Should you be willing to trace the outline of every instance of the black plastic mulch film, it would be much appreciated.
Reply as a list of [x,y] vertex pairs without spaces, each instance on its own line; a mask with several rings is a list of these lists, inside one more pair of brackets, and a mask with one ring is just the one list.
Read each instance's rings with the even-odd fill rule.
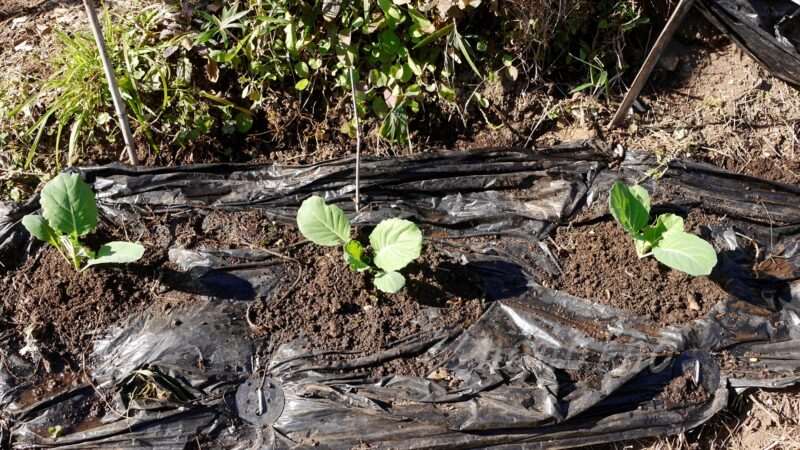
[[[139,214],[262,209],[278,221],[292,224],[300,202],[313,193],[341,206],[356,224],[373,225],[385,217],[403,216],[423,225],[428,244],[460,258],[464,276],[479,282],[488,300],[482,317],[470,326],[427,327],[380,353],[324,363],[299,340],[283,346],[267,361],[258,361],[258,343],[250,340],[244,315],[249,301],[270,297],[290,282],[291,270],[271,254],[235,249],[224,252],[244,262],[232,266],[216,253],[171,248],[170,257],[206,295],[165,315],[149,311],[131,317],[96,341],[87,368],[95,386],[88,384],[20,408],[19,395],[28,387],[21,376],[35,369],[20,356],[6,353],[0,371],[0,448],[184,448],[199,439],[218,447],[241,449],[324,448],[562,448],[677,433],[700,425],[727,406],[732,396],[750,387],[785,388],[800,380],[800,188],[737,174],[688,160],[674,160],[662,179],[645,183],[652,194],[667,191],[685,200],[669,205],[682,213],[696,209],[727,216],[726,227],[704,226],[704,234],[721,253],[716,275],[733,299],[716,305],[706,317],[681,327],[659,327],[642,319],[630,319],[614,309],[540,286],[536,272],[559,270],[546,245],[534,246],[590,205],[607,202],[607,192],[614,180],[637,181],[658,164],[645,153],[630,152],[617,159],[588,141],[539,150],[507,149],[418,155],[387,160],[367,160],[362,166],[362,191],[370,207],[356,215],[352,206],[354,165],[352,158],[301,167],[214,165],[133,170],[121,167],[88,168],[81,171],[97,193],[102,219],[114,225]],[[800,85],[799,5],[788,1],[701,0],[699,6],[706,16],[778,77]],[[97,399],[96,386],[110,386],[144,368],[157,372],[191,401],[147,401],[114,406],[119,414],[90,429],[51,439],[43,430],[59,421],[70,406]],[[425,378],[398,376],[368,379],[361,370],[409,354],[452,372],[460,383],[446,386]],[[19,219],[39,207],[36,199],[28,204],[0,206],[0,258],[9,262],[34,249]],[[671,380],[689,374],[710,394],[705,402],[668,403],[658,398]],[[753,278],[749,238],[755,240],[765,253],[787,262],[781,275]],[[214,296],[234,280],[247,285],[251,298],[231,300]],[[720,370],[723,350],[739,362],[735,370]],[[490,243],[466,244],[462,237],[496,235]],[[602,329],[614,339],[596,340],[586,329]],[[560,375],[565,371],[587,374],[576,382]],[[198,368],[197,354],[203,355],[205,368]]]
[[707,19],[763,65],[774,75],[792,84],[800,85],[800,4],[791,0],[700,0],[696,4]]
[[[645,183],[653,194],[666,191],[685,200],[669,204],[670,209],[686,212],[696,208],[727,217],[728,228],[704,227],[704,234],[721,252],[717,278],[734,299],[716,305],[706,318],[678,327],[661,328],[642,319],[626,319],[615,309],[540,286],[536,272],[558,270],[546,247],[534,245],[589,205],[607,202],[606,193],[615,179],[635,182],[658,163],[644,153],[630,153],[617,160],[588,141],[540,150],[507,149],[417,155],[387,160],[367,160],[362,167],[362,191],[370,207],[357,215],[352,204],[354,161],[347,159],[300,167],[217,165],[133,170],[121,167],[90,168],[81,171],[95,189],[103,218],[113,223],[140,214],[262,209],[280,222],[293,223],[299,203],[314,192],[343,207],[356,224],[374,224],[386,217],[403,216],[423,225],[429,244],[460,258],[464,275],[480,283],[488,299],[482,318],[465,329],[457,324],[439,329],[424,328],[384,352],[325,364],[299,340],[282,346],[269,361],[255,361],[258,343],[250,341],[244,313],[250,299],[232,300],[206,295],[167,314],[143,312],[96,340],[88,369],[96,386],[109,386],[144,366],[170,377],[193,401],[129,404],[128,416],[53,440],[40,431],[58,419],[61,409],[96,397],[93,386],[84,385],[18,410],[14,404],[22,387],[0,366],[0,403],[11,424],[1,432],[14,448],[183,448],[198,437],[224,448],[356,448],[367,444],[371,448],[558,448],[677,433],[700,425],[727,406],[731,396],[749,387],[787,387],[800,380],[800,188],[730,173],[709,165],[683,160],[673,161],[662,179]],[[241,265],[226,265],[211,252],[172,249],[170,258],[210,292],[219,292],[231,280],[248,283],[255,297],[266,298],[292,281],[288,264],[265,253],[240,250]],[[397,376],[369,379],[359,369],[412,353],[452,372],[460,381],[456,388],[418,377]],[[785,277],[750,278],[751,254],[745,247],[752,244],[735,232],[744,229],[767,253],[785,260],[791,269]],[[666,403],[658,398],[671,379],[688,373],[709,393],[707,402]],[[32,203],[10,211],[0,226],[0,249],[20,253],[30,243],[18,220],[38,205]],[[740,365],[733,374],[719,369],[722,349],[734,356]],[[31,365],[13,354],[6,360],[18,375]],[[465,244],[461,236],[496,235],[488,244]],[[585,331],[588,326],[601,329],[613,339],[597,340]],[[581,381],[571,381],[558,374],[568,371],[589,374]],[[611,220],[598,207],[596,220]],[[198,369],[197,354],[204,356],[205,368]]]

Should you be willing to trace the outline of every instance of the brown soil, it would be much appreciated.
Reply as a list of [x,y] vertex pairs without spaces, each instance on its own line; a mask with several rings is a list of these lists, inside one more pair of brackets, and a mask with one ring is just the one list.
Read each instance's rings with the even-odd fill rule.
[[123,267],[102,266],[76,273],[74,269],[55,249],[47,246],[15,272],[9,273],[0,280],[0,288],[3,292],[3,307],[11,324],[20,330],[33,325],[33,335],[45,354],[64,356],[69,353],[71,362],[77,362],[88,349],[88,345],[94,333],[138,310],[143,309],[155,301],[154,293],[147,288],[155,282],[155,274],[166,258],[165,249],[149,249],[141,262]]
[[637,115],[609,137],[618,140],[628,147],[649,149],[668,158],[689,155],[735,172],[792,184],[800,183],[800,91],[774,77],[735,45],[724,41],[711,46],[696,42],[673,45],[670,57],[678,62],[674,71],[659,70],[650,82],[651,90],[646,90],[640,100],[648,110]]
[[544,282],[550,287],[563,290],[573,295],[623,309],[635,316],[643,317],[663,325],[679,325],[706,315],[715,304],[728,298],[727,293],[708,277],[692,277],[684,273],[664,267],[653,258],[639,259],[628,235],[612,219],[589,225],[559,228],[554,238],[558,251],[559,263],[565,276],[556,276],[545,274]]
[[[250,310],[251,320],[257,324],[257,336],[269,336],[272,349],[301,337],[310,351],[337,350],[347,349],[357,356],[365,356],[387,349],[392,343],[410,335],[430,328],[437,329],[447,326],[453,329],[465,327],[476,321],[482,312],[482,292],[469,281],[457,261],[438,252],[434,246],[426,245],[422,257],[402,271],[407,279],[406,288],[393,295],[381,293],[372,284],[372,275],[354,272],[343,262],[340,248],[326,248],[309,244],[288,255],[298,261],[296,280],[281,297],[259,300]],[[425,376],[428,368],[413,360],[404,360],[378,369],[375,375],[385,375],[391,373]],[[427,317],[421,311],[431,307],[439,308],[437,314]]]
[[702,404],[708,401],[709,396],[704,387],[700,384],[696,384],[693,378],[691,371],[686,371],[681,375],[676,377],[669,381],[662,391],[655,399],[665,402],[668,405],[678,405],[685,406],[698,404]]
[[[371,276],[353,272],[342,261],[338,249],[329,249],[302,242],[295,228],[276,224],[259,211],[228,213],[212,211],[203,216],[181,216],[143,219],[140,224],[144,229],[140,239],[148,249],[140,262],[123,266],[101,266],[77,273],[53,248],[45,247],[16,269],[5,272],[0,279],[2,296],[0,330],[15,329],[18,337],[13,344],[17,350],[24,345],[25,328],[32,324],[35,343],[44,357],[45,371],[50,373],[52,363],[65,363],[75,369],[79,368],[96,334],[130,315],[155,305],[166,311],[181,302],[194,301],[192,295],[180,290],[181,273],[168,261],[167,249],[177,247],[208,250],[238,248],[264,249],[296,262],[298,277],[281,290],[281,298],[255,300],[251,312],[259,336],[269,336],[273,349],[300,336],[308,337],[312,349],[352,350],[362,356],[387,348],[391,343],[418,331],[445,325],[466,326],[476,321],[483,310],[481,292],[467,280],[458,262],[427,246],[421,259],[402,270],[408,279],[406,288],[396,295],[382,294],[372,286]],[[424,375],[427,369],[409,358],[382,366],[375,374],[400,372]],[[109,239],[125,238],[124,233],[101,229],[86,240],[93,249]],[[437,306],[439,313],[427,318],[419,312]]]

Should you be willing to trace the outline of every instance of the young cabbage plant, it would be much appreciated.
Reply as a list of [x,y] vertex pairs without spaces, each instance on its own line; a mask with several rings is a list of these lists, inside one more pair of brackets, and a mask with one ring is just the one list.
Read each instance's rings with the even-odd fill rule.
[[699,237],[684,231],[684,220],[675,214],[660,214],[653,225],[648,225],[650,214],[650,198],[648,192],[639,185],[629,187],[622,183],[616,181],[609,192],[609,205],[612,216],[634,240],[635,249],[639,258],[653,256],[660,262],[671,268],[681,271],[693,276],[708,275],[717,264],[717,255],[712,245]]
[[50,244],[57,249],[66,260],[73,264],[75,270],[79,271],[94,265],[112,263],[126,263],[133,262],[141,258],[145,249],[141,244],[122,241],[116,241],[105,244],[95,253],[81,243],[79,239],[94,230],[97,225],[97,208],[94,195],[91,189],[77,174],[61,173],[45,185],[41,193],[41,201],[42,215],[28,215],[22,218],[22,222],[26,229],[35,237]]
[[311,241],[322,246],[343,246],[344,260],[352,270],[363,272],[375,271],[374,285],[380,290],[387,293],[395,293],[401,290],[405,284],[405,277],[398,272],[420,256],[422,247],[422,233],[414,223],[407,220],[395,218],[384,220],[377,225],[369,237],[372,255],[367,254],[363,245],[358,241],[350,238],[351,226],[348,218],[340,208],[334,205],[327,205],[321,197],[313,196],[304,201],[298,211],[297,222],[300,232]]

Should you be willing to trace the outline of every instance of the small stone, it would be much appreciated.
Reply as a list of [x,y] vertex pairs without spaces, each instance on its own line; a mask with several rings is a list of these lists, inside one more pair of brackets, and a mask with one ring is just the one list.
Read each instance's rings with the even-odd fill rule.
[[664,69],[670,72],[674,72],[677,68],[680,61],[680,57],[669,55],[664,55],[659,60],[659,66]]
[[688,299],[688,308],[691,310],[696,311],[700,311],[701,307],[693,295],[690,295]]

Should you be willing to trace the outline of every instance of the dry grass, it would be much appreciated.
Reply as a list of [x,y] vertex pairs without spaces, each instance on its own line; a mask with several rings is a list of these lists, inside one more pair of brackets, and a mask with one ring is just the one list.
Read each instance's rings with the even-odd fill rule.
[[783,391],[755,390],[735,399],[729,410],[724,411],[710,421],[694,430],[671,437],[608,445],[605,449],[624,450],[795,450],[800,449],[800,391],[795,389],[789,392]]
[[793,184],[800,183],[800,91],[773,77],[734,45],[730,44],[713,51],[693,48],[686,51],[690,73],[678,73],[679,82],[658,93],[644,94],[643,101],[650,109],[630,124],[629,128],[618,135],[629,147],[650,149],[659,152],[680,150],[684,153],[707,160],[735,172],[765,177]]
[[[578,0],[511,0],[503,3],[503,15],[509,18],[510,23],[513,24],[514,44],[513,50],[524,55],[524,60],[531,61],[539,61],[543,59],[543,52],[547,51],[557,29],[565,23],[574,20],[578,7],[582,2]],[[539,65],[533,63],[533,70],[538,74]]]
[[[509,53],[514,54],[525,72],[532,80],[537,80],[550,78],[549,69],[554,65],[564,64],[570,54],[577,59],[579,53],[576,49],[576,42],[584,41],[586,53],[594,53],[607,62],[615,60],[616,69],[620,71],[625,69],[624,59],[625,33],[620,24],[630,21],[629,13],[638,17],[642,14],[642,6],[647,0],[599,0],[591,2],[580,0],[509,0],[504,2],[498,2],[498,14],[507,20],[512,38]],[[597,27],[600,16],[608,25],[607,29]]]

